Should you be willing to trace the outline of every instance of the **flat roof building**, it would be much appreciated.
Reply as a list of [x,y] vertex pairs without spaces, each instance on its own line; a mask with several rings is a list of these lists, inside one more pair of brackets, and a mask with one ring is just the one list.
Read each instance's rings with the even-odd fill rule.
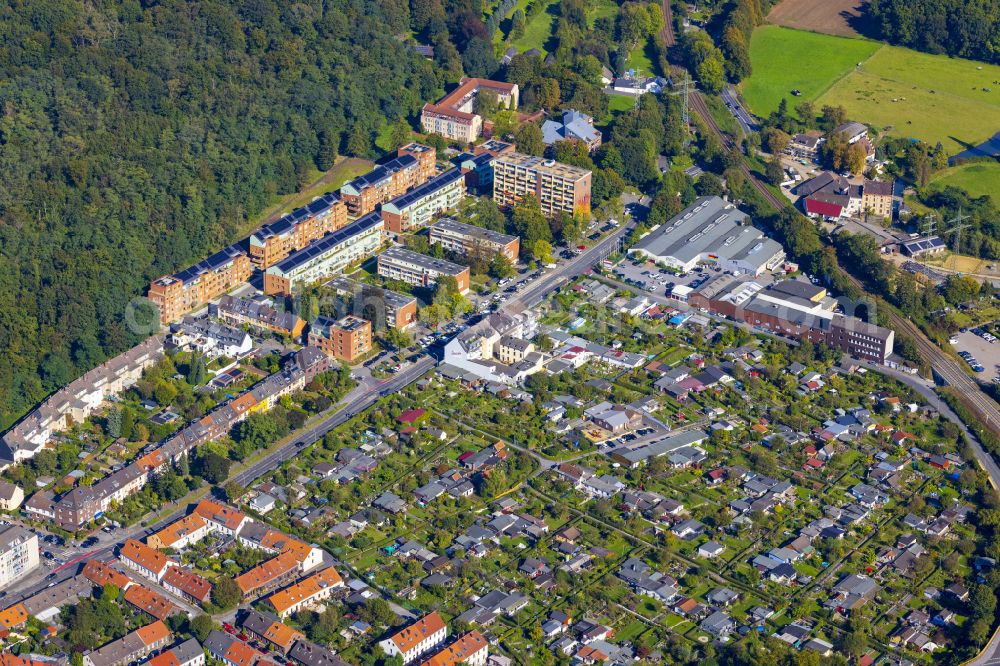
[[378,212],[368,214],[343,228],[329,234],[267,269],[264,276],[264,293],[290,295],[297,285],[306,284],[330,277],[341,272],[353,263],[364,259],[375,253],[382,244],[384,236],[384,222]]
[[664,224],[652,230],[629,249],[629,254],[637,255],[683,272],[690,272],[700,263],[714,263],[725,269],[754,276],[779,267],[785,258],[785,252],[779,243],[764,236],[763,232],[749,225],[749,217],[733,205],[716,196],[698,198],[693,204]]
[[837,301],[827,296],[826,289],[800,280],[783,280],[764,288],[755,282],[742,280],[729,274],[714,277],[694,291],[688,298],[689,305],[778,334],[825,344],[857,358],[882,363],[892,354],[894,343],[894,331],[861,320],[855,317],[836,313]]
[[327,285],[333,287],[342,295],[350,295],[352,311],[359,316],[372,322],[375,331],[387,326],[404,329],[417,322],[417,299],[410,294],[402,294],[375,286],[353,280],[344,276],[339,276],[329,281]]
[[372,347],[372,329],[371,322],[352,315],[348,315],[338,320],[321,317],[311,324],[308,336],[309,345],[317,347],[329,356],[347,363],[353,363],[371,351]]
[[459,222],[450,218],[444,218],[434,223],[429,229],[429,243],[440,244],[449,251],[469,256],[479,256],[488,260],[498,253],[502,254],[514,263],[518,260],[520,237],[501,233],[485,228]]
[[534,196],[539,202],[544,215],[552,217],[562,212],[585,217],[590,216],[592,171],[535,156],[512,152],[499,154],[493,163],[493,197],[499,207],[512,207],[529,195]]
[[0,526],[0,587],[4,587],[22,578],[39,566],[39,549],[37,536],[34,532],[17,525]]
[[385,221],[387,230],[396,234],[413,232],[423,228],[439,213],[457,207],[465,195],[465,179],[459,168],[452,168],[384,204],[381,209],[382,216]]
[[459,293],[466,294],[470,287],[470,269],[448,261],[431,257],[399,247],[393,247],[378,255],[378,274],[383,277],[403,281],[416,286],[427,287],[433,285],[440,276],[451,276],[457,280]]

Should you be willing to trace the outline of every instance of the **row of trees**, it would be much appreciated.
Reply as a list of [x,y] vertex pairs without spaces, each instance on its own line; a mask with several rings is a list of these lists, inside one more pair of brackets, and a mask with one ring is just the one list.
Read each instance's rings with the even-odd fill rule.
[[931,53],[965,57],[1000,64],[1000,3],[996,0],[984,0],[980,2],[968,2],[964,0],[871,0],[866,6],[866,12],[872,19],[878,36],[892,43]]

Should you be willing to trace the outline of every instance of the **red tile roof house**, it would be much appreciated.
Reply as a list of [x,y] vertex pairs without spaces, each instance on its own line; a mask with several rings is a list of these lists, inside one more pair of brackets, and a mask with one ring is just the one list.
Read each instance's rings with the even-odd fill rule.
[[419,409],[408,410],[403,412],[397,417],[397,421],[401,424],[406,424],[411,425],[417,423],[426,414],[426,410],[418,408]]

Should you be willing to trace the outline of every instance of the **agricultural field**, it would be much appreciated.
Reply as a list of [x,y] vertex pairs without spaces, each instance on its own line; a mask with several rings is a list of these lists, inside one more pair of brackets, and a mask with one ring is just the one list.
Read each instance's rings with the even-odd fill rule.
[[934,176],[931,182],[931,187],[942,188],[951,185],[962,189],[975,197],[987,195],[1000,199],[1000,163],[994,162],[979,162],[966,164],[950,168]]
[[[766,116],[778,108],[781,98],[787,98],[792,106],[798,101],[814,100],[862,62],[872,56],[881,46],[877,43],[865,40],[835,37],[770,25],[761,27],[754,31],[750,46],[753,75],[742,84],[742,94],[753,112],[760,116]],[[792,97],[793,88],[801,91],[801,97]]]
[[767,18],[770,23],[785,27],[847,37],[858,36],[860,25],[863,20],[862,11],[864,0],[782,0],[772,9]]
[[850,117],[899,136],[919,138],[933,145],[940,141],[949,154],[955,154],[990,137],[997,130],[996,121],[1000,113],[1000,67],[972,61],[920,53],[899,47],[883,46],[856,71],[852,72],[838,82],[817,100],[817,104],[839,104],[846,108]]
[[[997,130],[995,119],[1000,116],[1000,75],[1000,67],[961,59],[925,54],[868,40],[826,35],[770,25],[755,30],[751,42],[751,57],[754,73],[742,86],[743,95],[753,112],[763,117],[771,113],[785,97],[791,106],[798,101],[813,101],[817,107],[828,104],[845,106],[850,118],[899,136],[918,138],[933,144],[941,141],[949,154],[955,154],[990,137]],[[801,96],[791,96],[791,89],[801,90]]]

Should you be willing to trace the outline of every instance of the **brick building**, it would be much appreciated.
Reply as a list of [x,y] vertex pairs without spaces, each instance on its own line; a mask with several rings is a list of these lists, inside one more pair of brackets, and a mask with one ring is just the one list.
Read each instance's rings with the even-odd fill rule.
[[329,356],[348,363],[352,363],[370,352],[372,348],[372,329],[371,322],[352,315],[348,315],[338,320],[334,320],[324,317],[320,317],[312,324],[308,335],[309,345],[320,349]]
[[274,222],[263,226],[248,238],[249,256],[252,264],[257,268],[264,269],[285,258],[294,251],[299,250],[328,233],[347,225],[347,207],[335,194],[329,193],[318,198],[305,206],[298,208]]
[[172,275],[164,276],[153,281],[148,292],[148,297],[159,309],[161,320],[165,323],[176,321],[185,313],[204,305],[248,280],[252,272],[252,265],[246,251],[237,245],[231,245],[189,268]]
[[473,225],[465,224],[449,218],[444,218],[433,224],[429,229],[429,244],[441,244],[446,250],[466,255],[482,254],[491,258],[499,252],[513,262],[518,261],[520,237],[501,233]]
[[427,181],[426,156],[422,160],[410,153],[405,153],[387,162],[377,166],[371,171],[346,183],[341,187],[340,196],[347,208],[348,215],[356,218],[369,214],[382,204]]

